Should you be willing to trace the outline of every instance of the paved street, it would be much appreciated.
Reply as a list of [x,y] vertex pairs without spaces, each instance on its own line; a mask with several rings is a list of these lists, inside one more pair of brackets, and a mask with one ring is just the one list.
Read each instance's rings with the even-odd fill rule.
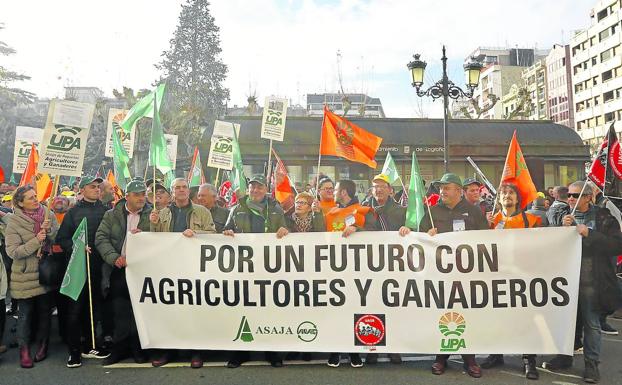
[[[485,384],[504,385],[525,384],[529,382],[521,375],[521,362],[518,356],[507,357],[505,367],[484,372],[483,378],[479,380],[470,378],[461,370],[460,357],[454,355],[449,370],[442,376],[434,376],[429,372],[432,356],[405,355],[406,362],[398,366],[385,362],[355,370],[344,360],[340,368],[330,368],[325,365],[325,355],[316,355],[319,359],[309,362],[295,361],[286,363],[285,368],[275,369],[260,361],[261,355],[256,355],[256,360],[238,369],[228,369],[224,367],[224,354],[209,357],[204,369],[191,370],[188,362],[173,363],[161,368],[152,368],[150,364],[138,365],[128,361],[109,367],[102,367],[97,360],[84,360],[81,368],[67,369],[65,365],[67,357],[65,347],[61,345],[55,331],[49,358],[32,369],[27,370],[19,368],[18,353],[16,347],[0,357],[0,385],[25,384],[29,385],[48,384],[188,384],[201,383],[224,384],[381,384]],[[601,368],[602,384],[609,385],[622,384],[622,336],[604,336]],[[583,367],[582,356],[575,356],[575,368],[563,374],[554,374],[540,369],[541,378],[538,384],[552,384],[559,385],[582,384],[581,372]],[[622,331],[622,320],[610,318],[610,324]],[[15,334],[8,334],[11,341]],[[9,326],[14,324],[12,317]],[[539,357],[539,364],[544,357]]]

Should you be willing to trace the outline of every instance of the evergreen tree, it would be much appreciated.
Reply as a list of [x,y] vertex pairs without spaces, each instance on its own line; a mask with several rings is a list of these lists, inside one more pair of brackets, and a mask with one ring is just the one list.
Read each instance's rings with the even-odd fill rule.
[[229,90],[223,85],[227,72],[227,67],[219,57],[221,50],[220,46],[219,29],[209,10],[209,2],[205,0],[188,0],[182,6],[178,25],[173,37],[170,41],[170,48],[162,53],[162,61],[155,67],[162,72],[159,81],[167,81],[167,95],[162,107],[162,117],[164,126],[168,131],[179,135],[180,142],[185,144],[185,155],[190,155],[205,128],[215,119],[224,114],[226,100],[229,98]]

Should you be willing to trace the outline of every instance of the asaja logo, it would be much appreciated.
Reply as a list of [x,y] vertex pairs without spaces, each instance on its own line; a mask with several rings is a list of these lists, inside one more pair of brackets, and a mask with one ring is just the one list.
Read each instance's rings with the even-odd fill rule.
[[385,314],[354,314],[354,326],[355,346],[386,346],[386,339]]
[[446,352],[453,352],[457,351],[461,348],[466,348],[466,344],[464,339],[460,338],[466,328],[466,323],[464,318],[460,313],[454,312],[447,312],[440,317],[439,322],[439,330],[444,337],[441,341],[441,351]]
[[244,342],[252,342],[254,339],[252,332],[249,325],[248,321],[245,316],[243,316],[240,323],[235,339],[232,341],[236,341],[239,339]]
[[309,321],[305,321],[298,325],[297,330],[297,334],[299,339],[304,342],[312,342],[317,338],[318,332],[317,326],[313,323]]

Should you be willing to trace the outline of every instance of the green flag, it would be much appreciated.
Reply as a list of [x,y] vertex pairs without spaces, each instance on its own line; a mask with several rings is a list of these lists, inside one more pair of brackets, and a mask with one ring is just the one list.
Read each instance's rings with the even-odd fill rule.
[[87,223],[86,218],[83,218],[73,236],[72,237],[73,245],[71,257],[59,292],[71,298],[75,301],[77,300],[83,288],[86,281],[86,261],[87,255],[86,251],[87,241]]
[[397,168],[390,152],[387,152],[387,153],[384,164],[382,170],[382,174],[386,175],[389,179],[389,183],[392,184],[400,178],[399,174],[398,173]]
[[[158,169],[164,174],[165,174],[172,170],[172,163],[169,158],[167,150],[167,145],[160,119],[156,98],[152,98],[153,103],[153,111],[152,128],[150,150],[149,152],[150,156],[150,165],[154,165]],[[163,84],[158,87],[158,91],[162,85],[162,90],[164,89]]]
[[72,189],[73,189],[73,185],[74,185],[76,181],[76,177],[75,176],[71,176],[69,179],[69,188]]
[[247,185],[246,177],[245,177],[243,169],[243,163],[240,149],[236,132],[235,127],[232,129],[233,133],[233,168],[231,171],[231,187],[233,191],[237,193],[238,198],[242,196],[246,195]]
[[405,225],[409,228],[419,230],[419,226],[425,214],[425,210],[423,197],[425,196],[424,186],[416,156],[414,150],[412,154],[411,177],[408,192],[408,204],[406,216],[406,221]]
[[12,185],[16,185],[18,184],[15,179],[14,173],[11,173],[11,175],[9,183]]
[[[159,109],[164,96],[165,83],[161,83],[156,89],[145,96],[134,105],[120,124],[125,132],[130,133],[132,128],[137,121],[138,120],[144,117],[154,118],[154,107],[157,103],[157,108]],[[154,105],[154,95],[156,103]]]
[[188,178],[189,182],[189,187],[194,187],[206,183],[205,178],[202,171],[202,164],[199,151],[196,145],[193,158]]
[[128,165],[129,161],[129,157],[125,149],[122,145],[116,128],[114,122],[113,125],[112,133],[113,139],[113,163],[115,178],[120,189],[124,191],[126,190],[127,183],[127,179],[131,179],[131,177]]

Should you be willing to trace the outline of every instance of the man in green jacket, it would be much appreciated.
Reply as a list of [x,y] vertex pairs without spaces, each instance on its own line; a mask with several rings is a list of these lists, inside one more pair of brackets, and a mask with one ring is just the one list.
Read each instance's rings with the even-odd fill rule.
[[[172,202],[169,206],[160,210],[153,210],[150,215],[150,227],[152,232],[180,232],[186,237],[191,237],[198,233],[216,233],[215,226],[210,211],[203,206],[195,204],[190,201],[190,193],[188,182],[182,178],[175,178],[171,184]],[[158,356],[152,360],[152,366],[157,367],[167,364],[170,360],[170,351],[166,350],[162,350]],[[191,368],[199,368],[203,366],[203,359],[200,351],[192,351]]]
[[95,237],[95,245],[105,263],[112,266],[109,295],[113,303],[115,317],[114,334],[114,344],[110,356],[104,360],[104,365],[110,365],[120,361],[130,352],[137,363],[143,363],[147,361],[143,351],[142,351],[134,318],[128,289],[125,276],[126,258],[126,237],[127,231],[134,233],[142,231],[149,231],[149,215],[151,210],[146,204],[146,186],[142,180],[134,179],[127,185],[125,199],[120,200],[113,209],[106,212],[100,224]]

